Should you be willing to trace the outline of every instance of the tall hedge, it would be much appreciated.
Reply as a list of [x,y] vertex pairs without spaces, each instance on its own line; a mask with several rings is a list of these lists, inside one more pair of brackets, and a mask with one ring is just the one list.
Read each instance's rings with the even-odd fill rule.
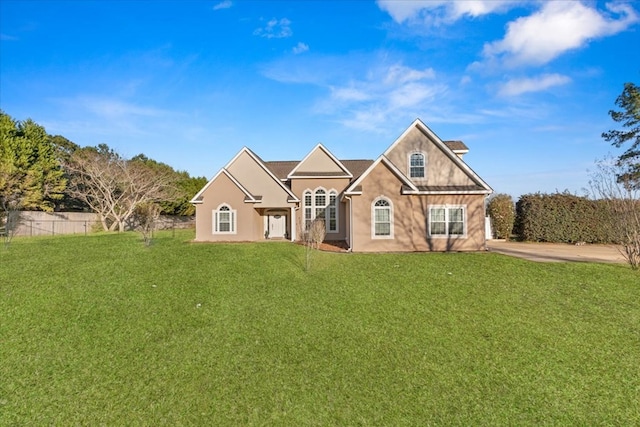
[[513,200],[511,196],[507,194],[497,194],[490,199],[487,207],[487,211],[492,223],[494,237],[500,239],[509,239],[513,230],[515,217],[515,209]]
[[521,196],[516,205],[516,217],[514,231],[519,239],[527,241],[573,243],[579,242],[596,243],[610,243],[616,241],[616,236],[606,227],[608,215],[607,205],[601,201],[581,197],[566,193],[544,194],[536,193]]

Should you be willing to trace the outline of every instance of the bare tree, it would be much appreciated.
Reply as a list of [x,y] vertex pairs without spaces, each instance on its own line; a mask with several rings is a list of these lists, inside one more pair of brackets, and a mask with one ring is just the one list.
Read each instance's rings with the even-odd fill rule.
[[313,251],[319,249],[320,244],[324,241],[326,234],[325,218],[317,218],[312,221],[308,228],[303,234],[305,249],[305,269],[308,271],[311,267],[311,262]]
[[145,246],[150,246],[157,221],[160,215],[160,207],[157,203],[148,202],[140,204],[135,208],[133,218],[135,223],[136,229],[142,233],[143,239]]
[[604,225],[615,242],[620,244],[620,251],[632,269],[636,270],[640,268],[640,188],[632,175],[623,173],[627,170],[627,166],[611,158],[611,156],[597,162],[597,170],[593,172],[590,184],[594,197],[602,200],[606,207],[606,215],[603,219]]
[[126,222],[132,217],[136,208],[143,204],[157,202],[171,199],[176,191],[173,185],[173,177],[166,171],[151,167],[142,161],[130,160],[125,159],[105,146],[99,146],[98,149],[87,149],[77,150],[67,162],[66,169],[69,176],[69,192],[71,196],[76,198],[87,204],[99,217],[105,231],[124,231]]

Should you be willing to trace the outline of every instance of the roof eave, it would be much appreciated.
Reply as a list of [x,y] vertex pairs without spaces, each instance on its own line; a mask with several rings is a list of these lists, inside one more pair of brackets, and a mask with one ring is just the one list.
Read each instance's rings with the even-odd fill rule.
[[346,175],[298,175],[288,176],[288,179],[311,179],[330,178],[334,178],[349,179],[353,178],[353,175],[349,174],[349,175],[344,174]]

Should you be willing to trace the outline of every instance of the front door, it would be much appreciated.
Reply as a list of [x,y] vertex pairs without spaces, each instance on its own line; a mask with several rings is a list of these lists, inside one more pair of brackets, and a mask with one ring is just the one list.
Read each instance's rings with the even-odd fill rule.
[[279,214],[269,215],[269,238],[284,238],[286,231],[286,216]]

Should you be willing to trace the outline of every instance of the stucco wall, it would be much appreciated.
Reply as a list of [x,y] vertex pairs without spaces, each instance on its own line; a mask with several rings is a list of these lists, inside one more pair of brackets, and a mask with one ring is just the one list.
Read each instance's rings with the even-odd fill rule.
[[309,155],[304,162],[300,164],[296,170],[297,173],[312,172],[316,172],[320,171],[327,172],[334,172],[337,174],[344,174],[344,171],[322,150],[318,148]]
[[[196,205],[196,241],[247,241],[264,239],[262,219],[252,203],[244,203],[245,195],[225,174],[220,174],[216,180],[212,183],[202,195],[202,203]],[[213,212],[223,203],[228,204],[236,213],[236,234],[213,234]]]
[[474,183],[464,171],[437,145],[418,129],[414,127],[387,155],[386,157],[408,177],[410,177],[409,166],[409,158],[411,153],[418,152],[425,153],[426,175],[425,179],[411,179],[417,185],[473,185]]
[[[362,195],[352,197],[353,209],[353,222],[358,225],[353,230],[352,250],[356,252],[401,251],[464,251],[483,250],[485,245],[484,226],[484,195],[461,195],[451,196],[417,195],[409,196],[400,194],[400,183],[397,178],[384,164],[380,162],[362,182]],[[430,205],[460,205],[466,207],[466,235],[462,237],[428,237],[428,211]],[[372,203],[379,197],[385,197],[392,203],[393,215],[393,238],[374,238],[372,230]]]
[[260,204],[260,208],[278,208],[291,206],[287,202],[288,196],[287,192],[280,186],[276,180],[272,177],[247,153],[243,151],[227,169],[234,178],[239,182],[253,195],[262,197]]

